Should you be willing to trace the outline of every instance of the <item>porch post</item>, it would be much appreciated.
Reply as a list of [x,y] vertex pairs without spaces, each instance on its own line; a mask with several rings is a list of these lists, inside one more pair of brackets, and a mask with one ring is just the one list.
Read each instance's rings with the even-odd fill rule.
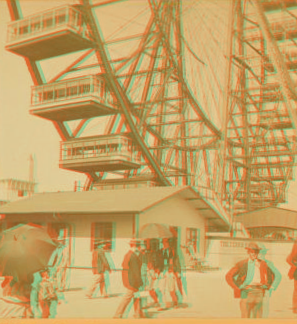
[[134,214],[133,219],[133,237],[138,238],[139,234],[139,214]]

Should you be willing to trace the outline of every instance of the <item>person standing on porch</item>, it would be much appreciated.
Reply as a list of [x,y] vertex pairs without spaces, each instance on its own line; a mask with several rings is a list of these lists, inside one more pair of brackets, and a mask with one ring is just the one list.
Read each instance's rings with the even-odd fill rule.
[[135,310],[134,318],[140,318],[145,317],[143,312],[141,308],[141,302],[140,298],[137,294],[141,288],[143,284],[141,273],[142,262],[141,249],[141,241],[134,239],[130,240],[130,248],[124,257],[123,263],[122,265],[123,269],[122,274],[123,284],[127,291],[122,300],[115,313],[114,318],[122,318],[126,309],[132,300],[134,300],[134,312]]
[[96,248],[93,252],[93,256],[92,269],[94,275],[92,284],[90,289],[86,296],[91,299],[98,285],[100,286],[100,290],[101,294],[105,299],[109,296],[107,294],[105,278],[106,272],[111,272],[111,269],[108,261],[105,254],[105,250],[106,244],[105,242],[102,242],[98,244]]
[[263,312],[263,298],[266,290],[275,290],[277,286],[276,285],[275,277],[274,273],[265,261],[258,258],[259,253],[261,249],[256,243],[251,243],[246,247],[249,258],[248,258],[237,263],[226,275],[226,281],[234,290],[234,298],[241,298],[240,302],[241,316],[243,318],[262,318]]

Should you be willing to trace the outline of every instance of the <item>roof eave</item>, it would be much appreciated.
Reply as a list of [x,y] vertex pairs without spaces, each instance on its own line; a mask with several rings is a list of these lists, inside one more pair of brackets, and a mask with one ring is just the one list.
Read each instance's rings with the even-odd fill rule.
[[[212,204],[210,200],[208,200],[201,195],[196,188],[190,187],[190,191],[191,189],[203,202],[203,203],[209,207],[209,210],[211,210],[215,220],[221,224],[219,226],[222,230],[229,231],[231,227],[231,217],[226,212],[223,208],[219,208],[221,205],[215,195],[213,199],[216,203],[217,204]],[[200,210],[200,213],[203,215],[207,214],[202,211],[204,210]],[[206,216],[204,217],[208,218],[210,217]]]

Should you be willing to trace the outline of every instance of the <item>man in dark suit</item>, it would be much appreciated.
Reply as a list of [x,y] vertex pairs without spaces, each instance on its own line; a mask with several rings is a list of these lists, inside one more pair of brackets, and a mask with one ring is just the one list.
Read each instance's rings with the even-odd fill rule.
[[275,290],[277,286],[274,273],[265,261],[257,258],[261,249],[256,243],[250,243],[246,249],[250,257],[237,263],[226,275],[226,281],[234,290],[234,298],[241,298],[240,305],[242,318],[262,318],[263,306],[263,297],[266,290]]
[[99,284],[100,286],[100,291],[102,296],[106,298],[107,296],[106,287],[105,276],[105,272],[107,271],[111,272],[110,266],[106,257],[104,247],[105,249],[106,243],[107,242],[102,242],[98,244],[96,248],[93,252],[92,269],[94,276],[94,278],[90,289],[87,295],[88,298],[92,298],[93,294],[96,289]]
[[127,291],[116,311],[114,318],[122,318],[125,311],[130,302],[134,299],[134,309],[135,313],[134,318],[140,318],[145,317],[141,309],[140,299],[137,294],[143,284],[141,273],[142,260],[141,253],[141,241],[133,238],[130,242],[130,249],[126,254],[124,258],[122,266],[123,268],[122,275],[123,283]]
[[292,302],[293,313],[297,314],[297,243],[294,243],[292,250],[286,261],[288,262],[291,267],[288,274],[289,278],[290,279],[294,279],[294,286]]

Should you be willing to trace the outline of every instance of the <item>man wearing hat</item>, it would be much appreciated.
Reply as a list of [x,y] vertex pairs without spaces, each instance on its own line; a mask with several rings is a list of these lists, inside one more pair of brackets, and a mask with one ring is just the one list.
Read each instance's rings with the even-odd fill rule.
[[65,288],[67,279],[68,281],[67,274],[67,267],[69,259],[69,250],[67,245],[66,244],[64,237],[59,236],[56,240],[56,241],[58,245],[56,249],[53,253],[49,261],[48,266],[52,267],[51,271],[57,286],[58,291],[61,292],[66,289]]
[[106,298],[108,297],[107,295],[105,277],[105,272],[107,271],[111,272],[110,266],[105,254],[105,250],[104,249],[107,243],[107,242],[102,241],[98,243],[97,244],[96,248],[93,252],[93,256],[92,269],[94,275],[94,279],[93,281],[90,289],[86,296],[89,298],[92,298],[93,294],[96,289],[99,284],[100,286],[100,291],[102,296]]
[[289,265],[291,266],[288,274],[289,278],[289,279],[293,280],[294,278],[294,288],[293,292],[292,305],[293,313],[297,314],[297,243],[295,242],[292,248],[292,250],[286,260]]
[[134,299],[134,309],[135,313],[134,317],[137,318],[145,317],[141,309],[140,298],[136,295],[140,289],[143,284],[141,270],[142,264],[141,245],[141,241],[137,239],[132,239],[129,244],[130,248],[124,257],[122,265],[123,270],[122,273],[123,284],[127,290],[127,291],[116,311],[114,318],[122,318],[126,309],[132,300]]
[[249,258],[248,258],[237,263],[226,275],[226,281],[234,290],[234,298],[241,298],[240,302],[240,306],[242,318],[262,318],[263,308],[263,297],[266,290],[276,290],[275,274],[265,261],[258,258],[259,253],[261,249],[256,243],[248,243],[250,244],[246,247]]

